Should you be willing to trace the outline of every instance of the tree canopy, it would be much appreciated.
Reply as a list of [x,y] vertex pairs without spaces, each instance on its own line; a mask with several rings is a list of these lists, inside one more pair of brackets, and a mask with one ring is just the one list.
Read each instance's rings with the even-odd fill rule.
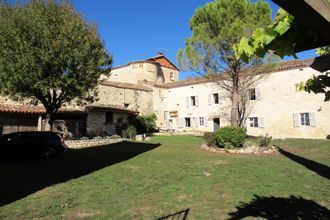
[[[222,72],[229,77],[225,80],[220,77],[213,77],[221,87],[227,90],[231,94],[232,106],[230,121],[233,126],[239,125],[242,119],[239,115],[242,110],[239,105],[239,92],[249,85],[247,75],[242,74],[241,69],[247,65],[235,56],[235,52],[233,46],[238,43],[242,37],[249,37],[256,28],[260,27],[264,27],[271,23],[271,11],[268,4],[260,1],[253,3],[247,0],[215,0],[197,9],[190,21],[190,27],[193,35],[185,40],[185,48],[179,51],[177,55],[179,65],[182,69],[196,72],[204,76],[220,76]],[[252,61],[250,64],[256,63]]]
[[0,92],[14,99],[38,101],[45,107],[49,123],[51,126],[55,114],[62,105],[69,102],[92,101],[94,97],[98,78],[101,73],[108,74],[112,63],[112,59],[105,49],[97,30],[96,26],[87,22],[80,14],[76,12],[71,4],[67,1],[45,0],[33,0],[25,4],[18,4],[13,5],[0,3]]

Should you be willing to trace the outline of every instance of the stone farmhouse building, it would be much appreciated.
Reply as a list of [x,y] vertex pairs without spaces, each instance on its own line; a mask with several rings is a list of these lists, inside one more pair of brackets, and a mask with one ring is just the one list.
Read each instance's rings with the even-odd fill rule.
[[[120,134],[134,115],[154,112],[158,116],[157,125],[160,130],[171,130],[183,132],[211,132],[222,126],[229,125],[230,99],[226,91],[211,79],[201,77],[179,80],[179,69],[160,52],[156,56],[144,60],[131,62],[125,65],[119,66],[112,69],[110,76],[101,75],[98,84],[99,100],[89,105],[83,106],[68,105],[63,107],[58,114],[55,126],[55,130],[74,136],[89,135],[107,135]],[[330,69],[330,55],[306,60],[291,60],[278,63],[275,67],[263,72],[264,77],[251,86],[246,93],[247,103],[247,114],[244,120],[249,135],[258,136],[268,133],[276,138],[312,138],[325,139],[330,133],[330,102],[325,102],[323,94],[310,94],[296,89],[297,84]],[[6,97],[0,97],[0,133],[27,130],[42,130],[45,112],[42,106],[33,106],[15,102]]]

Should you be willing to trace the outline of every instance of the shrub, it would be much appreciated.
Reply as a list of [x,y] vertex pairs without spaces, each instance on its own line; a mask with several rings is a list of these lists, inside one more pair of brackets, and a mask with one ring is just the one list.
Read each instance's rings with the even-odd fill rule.
[[243,144],[246,137],[246,133],[244,129],[243,128],[228,126],[227,127],[219,128],[216,132],[216,138],[217,144],[221,147],[228,149],[232,148],[241,147]]
[[146,132],[152,131],[156,129],[156,123],[157,117],[155,113],[150,113],[148,114],[138,115],[136,119],[136,127],[138,128],[139,132],[145,133]]
[[213,132],[205,132],[204,135],[204,137],[206,141],[208,146],[217,146],[216,137],[215,133]]
[[129,138],[135,140],[137,132],[136,128],[134,127],[136,126],[130,125],[127,129],[127,134]]
[[268,132],[266,135],[260,135],[259,138],[260,136],[259,146],[264,147],[268,147],[272,139],[272,136],[269,136]]

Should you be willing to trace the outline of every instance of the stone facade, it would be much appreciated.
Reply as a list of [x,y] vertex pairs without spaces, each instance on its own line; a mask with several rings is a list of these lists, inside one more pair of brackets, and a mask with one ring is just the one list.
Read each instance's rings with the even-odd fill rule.
[[[206,78],[198,78],[179,80],[179,69],[161,53],[156,56],[142,61],[133,62],[113,69],[109,78],[101,75],[98,87],[98,100],[93,104],[92,108],[81,106],[86,115],[87,133],[93,135],[105,135],[120,134],[119,128],[129,123],[129,117],[138,113],[142,114],[153,112],[158,116],[157,125],[160,130],[169,130],[177,133],[188,132],[211,132],[220,127],[229,125],[230,108],[231,104],[230,95],[216,83]],[[264,77],[250,87],[248,93],[253,92],[248,96],[247,113],[245,117],[245,124],[248,134],[255,136],[263,135],[267,133],[277,138],[326,138],[330,133],[330,124],[328,123],[330,115],[330,102],[324,102],[324,94],[317,95],[295,90],[297,84],[330,69],[330,56],[302,61],[285,61],[276,65],[275,69],[260,73]],[[12,101],[4,97],[0,97],[0,104],[13,104]],[[0,105],[0,120],[2,116]]]
[[127,106],[127,108],[137,110],[140,112],[151,112],[153,111],[152,88],[148,91],[131,88],[115,87],[111,86],[99,85],[98,88],[98,96],[99,100],[92,104],[96,104],[106,105],[108,104],[122,106]]

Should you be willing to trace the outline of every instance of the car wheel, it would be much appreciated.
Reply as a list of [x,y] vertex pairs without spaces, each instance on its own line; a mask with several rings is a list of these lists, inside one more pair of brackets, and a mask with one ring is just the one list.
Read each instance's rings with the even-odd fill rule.
[[42,150],[41,155],[41,157],[44,159],[50,158],[55,152],[56,151],[52,148],[50,147],[46,147]]

